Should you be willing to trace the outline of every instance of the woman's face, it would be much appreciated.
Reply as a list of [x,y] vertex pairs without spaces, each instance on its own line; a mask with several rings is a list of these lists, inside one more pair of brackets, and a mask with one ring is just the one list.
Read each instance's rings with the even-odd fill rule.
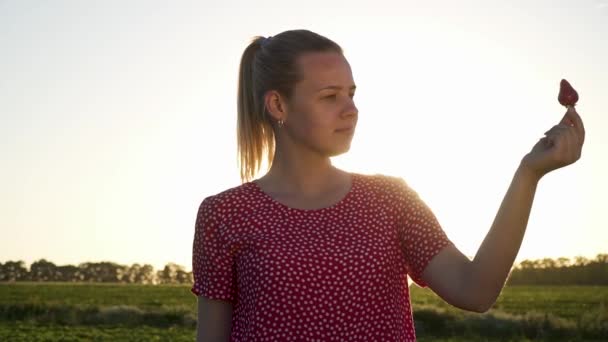
[[284,128],[292,141],[325,156],[334,156],[348,151],[353,137],[358,117],[358,110],[354,103],[355,86],[350,65],[342,54],[334,52],[325,52],[321,53],[311,53],[300,56],[298,60],[302,80],[296,84],[291,100],[287,104],[287,114]]

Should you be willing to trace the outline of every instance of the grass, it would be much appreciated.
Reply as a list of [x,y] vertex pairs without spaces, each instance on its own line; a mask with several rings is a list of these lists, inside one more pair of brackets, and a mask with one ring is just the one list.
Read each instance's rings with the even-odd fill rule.
[[[123,340],[127,341],[193,340],[196,324],[196,298],[189,290],[189,285],[166,285],[160,286],[123,284],[43,283],[0,283],[0,341],[53,341],[57,340],[68,341]],[[486,314],[469,313],[450,306],[429,290],[420,288],[414,285],[411,289],[414,317],[419,341],[594,341],[607,340],[608,332],[608,287],[568,286],[515,286],[505,288],[494,307]]]
[[181,308],[196,311],[196,297],[189,291],[189,287],[184,285],[151,285],[96,283],[66,283],[44,282],[17,282],[15,283],[0,283],[0,305],[29,303],[33,304],[56,305],[98,306],[125,305],[136,306],[144,310],[159,308]]
[[[604,286],[512,286],[504,288],[492,309],[516,315],[524,315],[532,311],[540,313],[547,313],[559,317],[569,319],[576,319],[583,314],[600,310],[608,306],[608,287]],[[428,289],[423,289],[416,286],[411,287],[412,304],[414,308],[418,305],[429,305],[450,310],[456,310]]]
[[13,322],[9,323],[3,322],[0,325],[0,341],[22,342],[63,341],[61,342],[82,341],[127,341],[131,342],[156,341],[175,341],[177,342],[186,341],[190,342],[195,340],[195,331],[190,328],[179,327],[159,328],[144,326],[136,328],[116,326],[112,327],[102,326],[95,327],[83,326],[47,325],[39,325],[29,322]]
[[608,287],[596,286],[518,286],[506,287],[491,310],[483,314],[469,313],[450,306],[429,290],[411,286],[412,303],[417,332],[422,335],[429,334],[439,337],[460,336],[471,334],[484,336],[493,340],[511,336],[524,340],[529,337],[533,340],[608,341]]

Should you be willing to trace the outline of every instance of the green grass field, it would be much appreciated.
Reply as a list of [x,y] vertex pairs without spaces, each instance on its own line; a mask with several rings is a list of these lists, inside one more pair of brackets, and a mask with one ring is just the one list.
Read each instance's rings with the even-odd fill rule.
[[[186,285],[165,285],[161,286],[116,284],[32,283],[0,283],[0,341],[193,341],[195,336],[196,316],[196,298]],[[576,286],[551,287],[543,286],[518,286],[505,288],[494,307],[486,314],[470,313],[451,307],[430,291],[412,286],[412,302],[419,341],[608,341],[608,287]]]

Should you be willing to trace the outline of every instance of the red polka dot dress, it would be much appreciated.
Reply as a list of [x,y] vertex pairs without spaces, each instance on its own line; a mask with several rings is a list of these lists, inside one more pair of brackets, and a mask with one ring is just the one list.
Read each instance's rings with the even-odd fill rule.
[[402,178],[383,175],[367,175],[352,173],[351,190],[338,203],[326,208],[311,210],[292,208],[274,200],[252,181],[203,199],[196,218],[193,248],[193,269],[194,283],[190,291],[198,296],[227,301],[233,304],[231,341],[416,341],[407,278],[408,274],[419,286],[426,287],[420,276],[427,264],[442,248],[451,243],[431,211]]

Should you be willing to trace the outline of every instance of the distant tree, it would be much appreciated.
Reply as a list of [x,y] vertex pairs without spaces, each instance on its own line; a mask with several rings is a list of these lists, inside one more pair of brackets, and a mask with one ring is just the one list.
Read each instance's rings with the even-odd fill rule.
[[178,269],[181,266],[174,264],[176,263],[167,263],[163,269],[164,270],[159,270],[157,273],[157,278],[160,284],[172,284],[176,282],[176,278]]
[[535,268],[535,263],[532,261],[527,259],[520,262],[519,267],[523,269],[530,269]]
[[79,278],[84,281],[105,283],[108,282],[118,282],[122,280],[123,274],[123,268],[121,265],[111,262],[97,262],[93,263],[89,262],[87,263],[83,263],[79,265]]
[[29,273],[25,265],[24,261],[18,260],[20,261],[8,261],[3,264],[0,270],[0,281],[11,281],[9,282],[29,280]]
[[129,281],[128,276],[129,266],[123,265],[118,265],[117,271],[117,277],[121,283],[128,283]]
[[608,264],[608,254],[598,254],[594,260],[594,261],[599,263]]
[[561,257],[557,259],[556,266],[559,267],[566,267],[570,266],[570,259],[565,257]]
[[163,269],[158,271],[157,274],[158,284],[182,284],[191,282],[191,272],[186,272],[183,266],[173,263],[168,263]]
[[123,276],[123,280],[126,280],[126,282],[131,283],[137,283],[138,281],[137,277],[138,277],[141,267],[142,266],[137,263],[135,263],[128,267],[126,272]]
[[140,268],[139,279],[141,284],[155,284],[157,283],[156,274],[155,274],[153,266],[149,264],[145,264]]
[[192,272],[186,272],[183,268],[179,270],[178,269],[176,276],[176,282],[180,284],[189,284],[193,282],[193,277]]
[[134,263],[133,265],[128,268],[126,275],[126,280],[127,278],[129,283],[142,283],[143,278],[142,275],[142,270],[141,272],[142,267],[139,263]]
[[148,264],[141,265],[137,263],[135,263],[126,270],[123,276],[123,281],[130,283],[147,284],[155,284],[157,281],[157,277],[152,266]]
[[554,268],[556,267],[556,263],[553,259],[549,258],[543,258],[540,262],[540,267],[543,268]]
[[96,280],[94,264],[89,262],[83,262],[85,263],[80,263],[78,266],[78,270],[76,274],[76,278],[78,281],[87,282],[92,282]]
[[577,266],[582,266],[586,265],[589,261],[588,259],[582,256],[576,256],[574,265]]
[[69,282],[74,282],[78,281],[78,272],[79,268],[75,266],[71,265],[66,265],[62,266],[58,266],[56,269],[58,276],[58,281]]
[[122,275],[120,269],[120,265],[112,262],[99,262],[95,264],[95,274],[97,282],[120,282]]
[[56,281],[59,277],[57,273],[57,266],[53,263],[44,259],[40,259],[40,260],[33,262],[30,267],[30,279],[33,281]]

